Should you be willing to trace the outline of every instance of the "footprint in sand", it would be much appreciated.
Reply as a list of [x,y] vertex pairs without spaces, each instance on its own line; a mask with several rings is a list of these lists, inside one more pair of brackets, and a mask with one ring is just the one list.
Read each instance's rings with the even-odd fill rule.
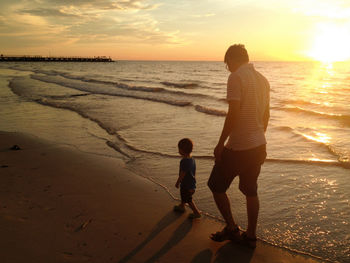
[[86,261],[86,262],[90,261],[92,257],[88,255],[82,255],[74,254],[71,252],[63,252],[62,255],[64,261],[67,262],[82,262]]
[[26,222],[29,218],[24,216],[20,217],[11,215],[5,215],[3,218],[9,221],[20,222]]
[[44,189],[44,190],[42,191],[47,192],[51,189],[51,185],[47,185]]
[[52,207],[44,207],[44,210],[47,211],[52,211],[57,209],[53,207]]

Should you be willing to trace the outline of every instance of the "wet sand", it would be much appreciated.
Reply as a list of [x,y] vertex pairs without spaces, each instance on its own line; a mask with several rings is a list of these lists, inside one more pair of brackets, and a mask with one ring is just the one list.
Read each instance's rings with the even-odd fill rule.
[[[262,241],[258,241],[257,248],[252,250],[231,242],[215,243],[208,238],[210,234],[223,228],[223,223],[206,216],[192,221],[188,219],[189,209],[183,214],[173,213],[172,208],[177,202],[172,199],[163,188],[140,176],[126,169],[124,162],[115,158],[94,155],[81,152],[69,146],[56,145],[25,134],[0,132],[0,254],[2,263],[26,262],[198,262],[320,262],[319,260],[270,245]],[[21,150],[9,150],[14,145],[18,145]]]

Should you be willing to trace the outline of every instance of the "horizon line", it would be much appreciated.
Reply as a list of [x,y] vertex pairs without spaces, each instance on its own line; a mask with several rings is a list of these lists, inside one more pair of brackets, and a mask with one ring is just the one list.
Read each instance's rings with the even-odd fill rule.
[[[40,55],[7,55],[1,54],[2,57],[41,57],[48,58],[52,57],[53,58],[64,57],[69,58],[67,57],[76,58],[108,58],[112,59],[113,62],[122,61],[130,61],[151,62],[221,62],[225,63],[224,62],[223,60],[213,60],[207,59],[209,60],[187,59],[178,59],[180,60],[174,59],[122,59],[114,58],[111,56],[104,55],[100,56],[79,56],[75,55],[71,56],[63,55],[54,56]],[[313,59],[297,60],[272,60],[258,59],[256,60],[251,60],[248,62],[288,62],[286,63],[291,62],[295,63],[298,62],[303,63],[307,62],[320,63],[335,63],[350,62],[350,60],[340,61],[328,61],[330,62],[321,61]]]

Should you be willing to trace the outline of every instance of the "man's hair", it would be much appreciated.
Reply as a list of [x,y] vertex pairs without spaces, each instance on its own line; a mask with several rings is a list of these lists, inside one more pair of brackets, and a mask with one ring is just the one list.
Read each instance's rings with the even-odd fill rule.
[[246,49],[244,45],[242,44],[233,44],[235,45],[231,45],[226,52],[224,59],[224,62],[227,64],[228,61],[231,60],[236,62],[243,63],[249,62],[249,57]]
[[192,152],[193,146],[193,142],[188,138],[185,138],[181,139],[178,143],[178,148],[182,150],[184,153],[188,154]]

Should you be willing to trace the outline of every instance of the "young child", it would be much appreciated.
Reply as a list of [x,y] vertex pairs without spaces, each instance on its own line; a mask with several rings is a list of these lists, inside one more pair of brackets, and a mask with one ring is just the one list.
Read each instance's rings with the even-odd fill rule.
[[177,181],[175,185],[176,189],[180,187],[181,203],[174,207],[174,211],[183,213],[185,210],[185,205],[187,202],[193,212],[189,216],[189,218],[193,219],[202,217],[201,216],[200,212],[197,208],[192,199],[192,195],[194,194],[196,186],[196,178],[195,180],[196,166],[195,161],[191,154],[193,148],[193,144],[191,140],[187,138],[183,138],[178,143],[178,148],[179,154],[183,157],[180,163],[179,176]]

